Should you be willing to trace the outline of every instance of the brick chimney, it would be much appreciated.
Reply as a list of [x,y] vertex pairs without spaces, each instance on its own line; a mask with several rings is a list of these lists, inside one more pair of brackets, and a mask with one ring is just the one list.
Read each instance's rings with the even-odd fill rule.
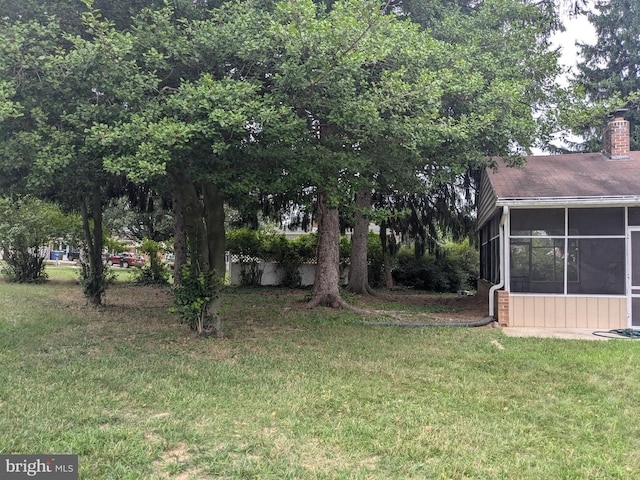
[[629,159],[630,145],[630,123],[624,119],[623,115],[626,110],[619,110],[613,113],[613,117],[604,128],[603,137],[603,152],[610,160],[620,160]]

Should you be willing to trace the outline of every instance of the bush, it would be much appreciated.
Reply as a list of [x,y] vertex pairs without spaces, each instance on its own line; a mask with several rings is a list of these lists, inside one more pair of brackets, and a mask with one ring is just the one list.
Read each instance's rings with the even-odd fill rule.
[[284,234],[272,234],[246,229],[238,229],[227,232],[227,249],[232,255],[236,255],[241,268],[240,275],[240,283],[244,286],[261,285],[262,270],[259,265],[261,260],[274,262],[278,264],[282,272],[282,286],[293,288],[300,286],[301,281],[300,268],[303,264],[315,258],[318,237],[314,234],[303,235],[290,242]]
[[226,235],[226,242],[227,250],[231,253],[241,257],[256,258],[262,258],[263,254],[264,254],[263,241],[258,231],[245,228],[228,231]]
[[397,284],[422,290],[441,292],[455,292],[461,289],[475,289],[477,276],[477,252],[467,241],[459,244],[449,244],[445,246],[442,256],[428,255],[417,259],[409,249],[402,249],[398,255],[398,267],[392,273],[394,280]]
[[264,248],[263,240],[257,231],[244,228],[227,232],[226,239],[227,250],[233,255],[236,255],[241,268],[240,275],[240,283],[244,286],[260,286],[263,272],[259,264],[265,253]]
[[209,312],[208,307],[215,299],[219,298],[222,287],[222,280],[212,273],[208,274],[196,273],[185,266],[182,271],[182,283],[173,287],[173,305],[170,311],[179,315],[181,323],[187,323],[191,329],[201,333],[213,325],[217,318],[218,312]]
[[450,258],[457,263],[462,271],[462,288],[474,290],[477,289],[477,282],[479,275],[479,253],[477,248],[470,243],[469,238],[461,242],[452,242],[445,245],[445,248]]
[[65,215],[58,206],[31,197],[15,198],[0,198],[0,249],[3,250],[6,266],[2,271],[9,281],[21,283],[41,283],[47,280],[47,275],[44,270],[46,253],[43,247],[53,240],[64,237],[76,226],[77,217],[70,215]]
[[134,281],[139,284],[146,285],[166,285],[169,283],[170,273],[166,266],[161,261],[158,255],[160,252],[160,244],[157,242],[149,239],[145,239],[140,247],[140,251],[149,256],[149,262],[145,262],[143,266],[134,273]]
[[[308,234],[302,235],[293,240],[288,240],[285,234],[267,233],[246,229],[238,229],[227,232],[227,251],[236,257],[241,269],[240,274],[240,281],[243,286],[261,285],[262,273],[260,266],[260,261],[267,261],[277,263],[282,273],[281,286],[293,288],[301,285],[300,267],[305,263],[313,262],[316,258],[317,242],[317,234]],[[341,264],[347,263],[350,253],[351,243],[347,237],[341,237],[339,247]]]
[[94,270],[93,272],[87,262],[81,258],[79,260],[80,269],[79,276],[79,282],[82,288],[83,294],[85,298],[99,297],[100,299],[104,295],[108,286],[116,282],[116,274],[109,268],[105,266],[102,268],[100,277]]
[[103,248],[110,252],[116,253],[121,252],[127,252],[129,249],[129,245],[125,242],[120,241],[110,237],[109,237],[104,240],[103,244]]
[[276,262],[279,266],[282,272],[281,286],[291,288],[296,288],[300,286],[301,280],[300,268],[305,261],[304,257],[307,246],[303,243],[289,242],[284,234],[274,234],[265,237],[264,256],[265,260]]
[[380,236],[372,232],[369,231],[367,255],[369,266],[369,280],[371,285],[375,287],[382,283],[383,275],[384,258],[382,248],[382,243],[380,239]]
[[292,249],[302,260],[303,262],[309,262],[314,261],[316,257],[318,237],[315,233],[302,235],[289,242]]
[[4,258],[6,265],[2,272],[10,282],[23,283],[43,283],[48,279],[48,275],[45,271],[44,257],[39,255],[35,249],[34,249],[15,247],[10,249],[5,247],[4,252]]

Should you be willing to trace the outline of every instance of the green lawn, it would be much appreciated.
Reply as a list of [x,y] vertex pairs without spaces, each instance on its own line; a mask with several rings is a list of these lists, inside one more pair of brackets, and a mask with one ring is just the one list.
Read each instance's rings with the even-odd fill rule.
[[226,339],[196,338],[166,312],[169,302],[166,290],[134,286],[121,280],[108,293],[105,307],[97,310],[85,305],[68,269],[50,267],[51,283],[37,286],[0,283],[0,453],[79,453],[81,479],[211,479],[215,478],[314,479],[555,479],[640,478],[640,373],[640,343],[629,340],[591,341],[509,338],[496,329],[425,328],[417,329],[363,327],[352,312],[302,308],[307,291],[232,289],[226,293],[224,311]]

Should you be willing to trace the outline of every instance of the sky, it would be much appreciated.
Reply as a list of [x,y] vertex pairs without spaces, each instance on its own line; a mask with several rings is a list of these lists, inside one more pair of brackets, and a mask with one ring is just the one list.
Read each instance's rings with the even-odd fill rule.
[[[566,31],[554,35],[552,42],[561,48],[561,56],[560,60],[561,64],[567,68],[574,68],[579,60],[579,50],[575,43],[577,42],[593,44],[596,40],[595,30],[584,14],[577,17],[564,19]],[[560,80],[564,86],[567,82],[566,77]]]
[[[558,83],[562,86],[568,86],[570,76],[577,72],[576,66],[580,59],[579,50],[575,42],[594,44],[596,40],[596,35],[595,30],[585,15],[575,17],[565,17],[564,20],[566,31],[558,33],[552,37],[553,44],[561,49],[561,56],[559,60],[560,64],[569,72],[558,79]],[[548,155],[547,151],[535,147],[532,151],[532,155]],[[562,146],[562,142],[559,139],[552,142],[558,146]],[[569,137],[572,141],[580,140],[576,137],[570,134]]]

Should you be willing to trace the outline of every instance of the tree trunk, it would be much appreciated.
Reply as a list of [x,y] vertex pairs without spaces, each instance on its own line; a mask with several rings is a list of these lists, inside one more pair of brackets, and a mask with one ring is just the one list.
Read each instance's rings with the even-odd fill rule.
[[389,249],[387,233],[387,222],[383,221],[380,228],[380,236],[381,244],[383,255],[384,271],[385,283],[387,289],[391,289],[394,285],[393,280],[391,266],[391,257]]
[[217,187],[213,185],[207,185],[203,188],[204,192],[203,198],[207,230],[207,236],[209,260],[209,265],[219,278],[224,279],[226,271],[225,253],[226,249],[224,199],[223,196]]
[[[222,194],[216,186],[209,184],[203,188],[204,192],[203,198],[207,232],[207,237],[210,271],[217,279],[216,285],[221,285],[224,281],[226,273],[226,264],[225,259],[226,249],[224,199]],[[222,302],[222,298],[218,290],[218,294],[214,296],[207,306],[207,314],[211,319],[211,324],[214,336],[221,339],[223,335],[221,318],[219,312]]]
[[337,208],[331,208],[326,205],[324,197],[319,194],[318,205],[319,218],[318,233],[317,262],[313,290],[313,295],[308,305],[311,308],[318,306],[326,306],[337,308],[345,304],[339,293],[339,212]]
[[[83,292],[89,303],[95,306],[101,305],[103,295],[106,289],[106,282],[103,273],[104,266],[102,260],[102,238],[103,234],[102,219],[102,197],[100,184],[96,182],[93,186],[91,198],[81,200],[81,210],[83,226],[83,230],[87,246],[88,264],[83,267]],[[90,219],[93,221],[93,232],[91,229]],[[90,207],[86,204],[90,202]]]
[[368,262],[367,251],[368,241],[369,219],[368,215],[371,204],[371,193],[367,190],[359,190],[356,195],[356,204],[355,223],[352,238],[352,244],[350,256],[349,279],[346,289],[352,293],[363,294],[374,294],[368,282]]
[[[182,221],[185,241],[184,246],[185,253],[181,260],[186,263],[187,255],[191,274],[196,275],[204,275],[214,291],[211,300],[206,304],[201,313],[201,317],[197,327],[198,333],[203,333],[202,326],[206,323],[215,337],[222,338],[222,327],[219,311],[222,300],[220,293],[220,289],[226,273],[225,253],[224,198],[222,194],[214,185],[206,184],[200,186],[195,184],[188,176],[184,170],[175,168],[171,172],[176,184],[176,192],[174,196],[174,208],[178,208]],[[178,262],[178,250],[176,246],[176,262]],[[176,225],[176,235],[178,235],[178,225]]]
[[184,203],[181,192],[177,187],[172,196],[172,204],[174,219],[174,266],[173,270],[174,280],[174,285],[180,285],[182,280],[182,266],[186,263],[187,257],[186,235],[183,208],[184,208]]
[[189,259],[192,269],[197,273],[208,273],[210,269],[207,235],[207,230],[204,215],[205,213],[201,198],[193,182],[181,171],[177,171],[173,173],[176,181],[176,188],[181,192],[183,218],[187,241],[187,247],[189,255]]

